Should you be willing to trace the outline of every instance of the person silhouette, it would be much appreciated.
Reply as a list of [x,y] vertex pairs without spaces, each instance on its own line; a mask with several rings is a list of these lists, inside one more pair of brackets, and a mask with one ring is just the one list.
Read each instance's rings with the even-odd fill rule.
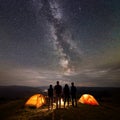
[[59,81],[57,81],[55,87],[54,88],[55,98],[56,104],[56,108],[61,108],[61,103],[62,91],[62,87],[63,86],[59,85]]
[[51,109],[49,108],[53,109],[53,89],[52,85],[50,85],[48,91],[48,109]]
[[73,108],[75,105],[77,108],[77,101],[76,94],[77,90],[75,86],[74,87],[74,82],[72,82],[71,85],[71,92],[72,104]]
[[67,103],[68,107],[69,105],[70,92],[68,84],[65,84],[64,88],[63,89],[64,101],[64,109],[67,101]]

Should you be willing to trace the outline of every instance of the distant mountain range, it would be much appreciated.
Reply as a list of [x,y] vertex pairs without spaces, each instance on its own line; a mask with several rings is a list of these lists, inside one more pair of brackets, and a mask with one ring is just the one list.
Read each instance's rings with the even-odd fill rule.
[[42,93],[42,92],[41,88],[37,87],[33,87],[23,86],[0,86],[0,98],[7,98],[12,99],[16,98],[14,99],[19,98],[23,98],[28,97],[34,94],[38,93]]
[[[47,91],[48,87],[46,86],[36,87],[20,86],[0,86],[0,101],[11,99],[15,99],[26,98],[26,99],[33,95],[39,93],[43,93],[41,94],[47,95]],[[77,87],[77,95],[78,99],[82,94],[90,94],[94,96],[99,100],[102,100],[102,98],[112,98],[119,99],[120,97],[120,88],[104,87]]]

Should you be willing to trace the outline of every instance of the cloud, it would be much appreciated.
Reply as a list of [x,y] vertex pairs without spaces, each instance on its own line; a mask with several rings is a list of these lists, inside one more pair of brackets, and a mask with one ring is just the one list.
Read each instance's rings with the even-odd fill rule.
[[109,68],[105,69],[107,68],[90,68],[92,69],[88,68],[90,69],[82,69],[82,70],[77,72],[76,74],[72,74],[68,76],[64,76],[67,78],[71,81],[73,81],[79,86],[88,86],[92,87],[90,86],[95,87],[120,87],[120,76],[119,71],[120,73],[120,69],[114,69],[113,71],[111,67],[111,69]]
[[120,68],[115,68],[113,69],[112,67],[108,69],[104,68],[99,68],[83,69],[80,71],[76,71],[75,73],[65,74],[59,71],[55,71],[39,69],[35,68],[22,68],[18,67],[14,68],[9,66],[10,67],[3,67],[3,65],[0,69],[0,85],[17,85],[34,86],[42,86],[46,85],[47,87],[50,83],[51,84],[55,85],[57,80],[61,81],[60,82],[60,84],[65,85],[63,84],[67,83],[70,85],[71,82],[76,82],[74,83],[78,86],[82,86],[105,87],[120,87],[120,76],[119,71],[120,73]]
[[59,80],[61,80],[59,81],[64,80],[63,76],[55,71],[51,71],[32,68],[13,68],[9,67],[5,68],[3,66],[3,69],[0,69],[0,85],[19,85],[34,86],[38,86],[49,85],[51,83],[55,84],[56,83],[55,81]]

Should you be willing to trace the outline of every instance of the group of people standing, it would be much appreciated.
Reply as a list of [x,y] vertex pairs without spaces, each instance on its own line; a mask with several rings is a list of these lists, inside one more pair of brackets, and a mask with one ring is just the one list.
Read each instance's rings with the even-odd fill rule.
[[70,96],[72,101],[72,105],[73,107],[76,106],[77,108],[77,101],[76,94],[77,90],[75,86],[74,87],[74,82],[71,83],[71,90],[68,85],[69,84],[65,84],[65,85],[62,90],[62,87],[59,83],[59,81],[57,81],[56,86],[55,84],[54,89],[52,85],[51,84],[48,90],[48,96],[49,104],[49,108],[53,108],[53,101],[55,100],[56,105],[56,109],[59,108],[61,108],[61,98],[63,98],[64,102],[64,109],[66,105],[66,102],[69,107]]

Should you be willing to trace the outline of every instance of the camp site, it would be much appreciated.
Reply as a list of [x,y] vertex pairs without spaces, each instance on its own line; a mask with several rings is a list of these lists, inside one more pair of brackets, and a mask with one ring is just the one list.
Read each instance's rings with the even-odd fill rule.
[[[0,119],[3,120],[19,120],[17,119],[26,120],[62,120],[60,119],[67,120],[74,120],[72,119],[81,120],[90,120],[88,119],[95,120],[107,120],[105,119],[114,120],[119,120],[120,118],[119,111],[120,113],[120,106],[119,102],[120,96],[119,91],[120,93],[120,88],[92,88],[88,87],[76,88],[78,89],[77,98],[78,102],[78,106],[76,107],[72,107],[71,102],[69,107],[64,108],[63,105],[60,109],[56,109],[54,104],[53,110],[48,110],[48,106],[46,94],[44,91],[48,87],[42,87],[38,88],[34,87],[11,86],[7,87],[0,87],[0,97],[1,95],[0,102],[1,103],[0,110]],[[37,94],[39,90],[40,94]]]

